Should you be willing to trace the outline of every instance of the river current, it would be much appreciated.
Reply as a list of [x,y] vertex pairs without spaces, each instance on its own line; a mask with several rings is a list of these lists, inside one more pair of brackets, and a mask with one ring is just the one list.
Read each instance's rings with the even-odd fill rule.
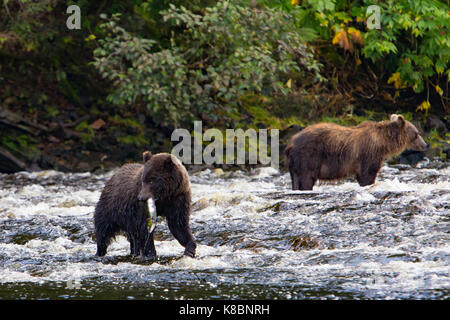
[[102,259],[95,257],[96,248],[93,225],[93,212],[104,184],[114,171],[103,174],[81,173],[64,173],[55,171],[27,172],[0,175],[0,298],[5,299],[311,299],[448,299],[450,287],[450,168],[448,163],[426,160],[413,167],[406,165],[383,166],[374,186],[360,187],[353,178],[332,183],[318,182],[312,191],[291,191],[289,175],[268,167],[255,169],[251,172],[212,170],[207,169],[190,175],[193,198],[191,229],[198,243],[197,257],[193,259],[182,255],[184,250],[172,236],[164,220],[158,221],[155,232],[158,260],[153,263],[129,256],[129,242],[119,235],[108,249],[106,257]]

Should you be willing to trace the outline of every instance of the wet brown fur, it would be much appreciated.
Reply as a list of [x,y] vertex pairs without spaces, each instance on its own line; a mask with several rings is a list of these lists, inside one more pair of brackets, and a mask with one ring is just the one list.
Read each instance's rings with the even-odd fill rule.
[[185,255],[195,256],[196,244],[189,227],[189,218],[191,211],[191,194],[188,173],[182,164],[172,155],[165,153],[157,154],[152,156],[150,152],[144,152],[143,156],[144,164],[133,163],[125,165],[118,170],[105,185],[95,209],[94,222],[97,239],[97,255],[102,256],[106,254],[107,247],[116,234],[124,232],[130,242],[131,255],[139,255],[156,258],[156,252],[153,237],[153,232],[149,233],[147,225],[149,216],[147,200],[154,198],[157,215],[166,217],[169,228],[173,235],[185,248]]
[[384,160],[389,156],[400,153],[406,148],[425,150],[426,144],[418,134],[417,129],[400,115],[392,115],[391,121],[373,122],[366,122],[354,127],[345,127],[330,123],[321,123],[310,126],[293,136],[285,151],[285,159],[291,175],[293,190],[312,190],[313,186],[317,179],[330,180],[335,180],[350,176],[355,176],[361,186],[373,184]]

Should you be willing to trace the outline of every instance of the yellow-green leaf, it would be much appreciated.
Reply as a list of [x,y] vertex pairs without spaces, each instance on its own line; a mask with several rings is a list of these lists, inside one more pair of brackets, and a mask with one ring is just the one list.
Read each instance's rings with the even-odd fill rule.
[[389,84],[394,83],[394,87],[397,89],[402,88],[406,87],[405,86],[402,81],[399,72],[396,72],[391,75],[387,82]]
[[427,114],[430,107],[430,103],[427,99],[427,101],[423,101],[417,108],[416,111],[425,111]]
[[415,28],[412,30],[412,34],[416,37],[420,36],[421,33],[420,33],[419,29]]
[[290,79],[286,82],[285,86],[286,84],[286,87],[291,88],[291,79]]
[[86,42],[91,41],[96,39],[96,36],[92,34],[89,35],[89,36],[85,38],[85,40]]

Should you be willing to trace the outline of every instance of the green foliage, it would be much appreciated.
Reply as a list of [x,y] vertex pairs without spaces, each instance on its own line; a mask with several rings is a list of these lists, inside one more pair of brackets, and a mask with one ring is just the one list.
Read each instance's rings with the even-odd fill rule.
[[178,6],[182,5],[194,12],[199,12],[204,8],[214,5],[218,0],[193,0],[189,1],[181,0],[148,0],[146,1],[135,1],[134,10],[135,14],[139,17],[138,22],[144,22],[142,27],[146,32],[139,32],[142,36],[154,39],[161,43],[168,44],[167,33],[167,29],[161,27],[163,24],[163,17],[161,13],[165,10],[169,9],[169,5],[173,5]]
[[89,124],[85,121],[84,121],[80,123],[74,129],[80,133],[81,140],[83,144],[90,142],[94,137],[95,136],[95,132],[94,131]]
[[19,47],[28,52],[38,49],[42,41],[48,39],[52,39],[58,32],[48,26],[48,20],[55,21],[50,15],[57,3],[51,0],[36,1],[20,0],[4,0],[2,5],[5,12],[1,12],[2,18],[0,21],[0,30],[6,30],[9,32],[0,32],[0,48],[7,45],[11,48],[13,47]]
[[[323,122],[328,122],[333,123],[344,126],[356,126],[366,121],[376,121],[376,120],[369,116],[346,115],[343,117],[335,117],[323,116],[321,120]],[[384,119],[379,119],[382,120],[386,120]]]
[[448,33],[450,24],[449,6],[437,1],[410,1],[402,0],[382,2],[378,5],[382,7],[381,22],[382,30],[369,30],[364,37],[365,46],[362,51],[365,57],[375,61],[390,59],[395,71],[400,73],[400,78],[404,84],[413,88],[415,92],[423,91],[425,82],[431,80],[433,76],[450,76],[448,65],[450,54],[450,38]]
[[[427,98],[430,94],[430,89],[440,97],[444,111],[448,102],[448,92],[447,97],[443,97],[444,93],[443,86],[448,82],[449,72],[450,40],[449,34],[450,21],[448,1],[426,0],[421,1],[399,0],[378,1],[370,0],[306,0],[300,1],[284,0],[264,0],[260,2],[268,6],[280,7],[289,12],[296,18],[299,26],[311,28],[323,39],[327,40],[349,52],[354,54],[357,65],[361,64],[360,55],[375,64],[377,73],[390,75],[399,73],[395,89],[412,88],[417,94],[427,88]],[[365,23],[368,17],[367,9],[371,4],[380,6],[381,29],[368,29]],[[428,112],[429,102],[417,109]]]
[[149,142],[145,135],[146,131],[145,126],[140,123],[135,119],[131,118],[123,118],[116,115],[109,118],[107,122],[111,124],[108,130],[116,139],[119,144],[141,148],[149,144]]
[[117,25],[118,18],[117,14],[101,25],[105,32],[111,34],[99,41],[100,46],[94,52],[95,58],[94,65],[103,77],[111,80],[116,89],[108,98],[110,102],[118,105],[142,102],[146,105],[153,119],[162,124],[175,124],[188,123],[200,116],[206,117],[213,121],[223,119],[235,110],[242,95],[248,92],[261,93],[268,95],[287,94],[289,89],[285,84],[289,72],[309,72],[320,81],[319,67],[299,30],[295,28],[289,15],[278,9],[269,9],[259,12],[225,1],[204,10],[204,14],[197,14],[183,7],[170,6],[170,9],[162,13],[165,21],[171,29],[170,47],[160,49],[156,41],[133,36]]
[[50,118],[54,118],[55,117],[59,114],[59,109],[58,111],[57,107],[53,106],[46,106],[45,108],[47,113]]
[[[424,137],[424,139],[427,143],[431,145],[432,148],[438,148],[442,145],[441,144],[446,142],[444,137],[441,137],[440,133],[439,133],[438,129],[434,128],[429,132],[427,136]],[[447,140],[449,136],[449,135],[447,132],[446,134]],[[447,142],[448,144],[448,139]]]
[[24,134],[21,134],[17,136],[10,136],[2,133],[0,140],[0,145],[10,152],[23,158],[30,160],[34,160],[34,159],[38,153],[35,144],[36,141],[31,137]]

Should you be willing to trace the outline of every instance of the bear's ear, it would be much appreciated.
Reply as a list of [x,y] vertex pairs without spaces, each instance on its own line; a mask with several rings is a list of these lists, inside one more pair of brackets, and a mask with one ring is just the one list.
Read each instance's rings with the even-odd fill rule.
[[403,116],[402,115],[392,114],[390,118],[391,121],[395,121],[398,122],[399,126],[402,128],[404,127],[406,123],[405,124],[405,120]]
[[142,157],[143,155],[143,162],[145,163],[152,157],[152,153],[149,151],[144,151]]
[[173,169],[176,165],[175,158],[174,160],[172,156],[170,156],[165,160],[164,164],[165,168],[169,170]]

